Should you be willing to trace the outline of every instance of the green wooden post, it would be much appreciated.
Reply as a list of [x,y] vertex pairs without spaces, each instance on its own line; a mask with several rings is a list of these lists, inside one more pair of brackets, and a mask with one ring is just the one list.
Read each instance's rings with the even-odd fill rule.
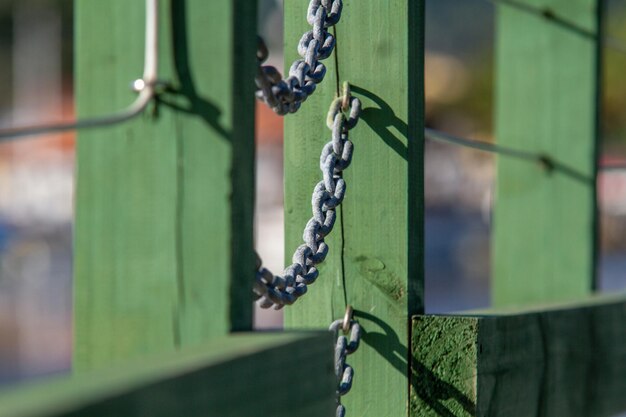
[[[254,267],[252,232],[254,147],[253,143],[256,3],[246,0],[174,0],[160,2],[160,78],[172,83],[172,91],[160,97],[158,106],[135,120],[114,128],[81,131],[78,138],[75,250],[75,369],[79,371],[101,367],[115,361],[163,351],[169,351],[251,326],[251,283]],[[131,81],[141,76],[144,52],[144,6],[142,1],[108,0],[76,0],[76,84],[78,117],[105,114],[124,107],[134,98],[128,87]]]
[[546,155],[553,161],[545,166],[503,157],[498,159],[493,245],[493,304],[498,305],[536,302],[577,297],[590,293],[594,286],[596,251],[596,170],[599,103],[600,51],[598,36],[600,30],[601,0],[519,0],[515,2],[503,2],[498,7],[497,38],[497,89],[496,134],[499,144]]
[[509,417],[542,416],[601,417],[613,416],[626,411],[626,356],[624,322],[626,318],[626,296],[621,295],[589,298],[582,302],[515,310],[495,310],[471,312],[448,316],[416,316],[413,322],[413,365],[415,393],[411,401],[412,410],[421,417],[440,416],[496,416]]
[[[363,101],[363,111],[359,125],[350,132],[355,148],[352,164],[344,173],[347,191],[334,231],[328,240],[330,254],[320,270],[320,277],[305,296],[285,312],[287,327],[323,328],[344,315],[347,303],[352,305],[364,330],[363,342],[357,353],[347,359],[356,371],[353,390],[342,400],[351,416],[408,416],[409,370],[409,318],[422,310],[423,156],[423,1],[403,0],[376,1],[345,0],[342,18],[335,30],[337,41],[336,56],[324,61],[328,69],[326,78],[297,114],[287,116],[285,123],[285,172],[286,250],[289,256],[301,241],[302,229],[311,216],[310,193],[320,178],[318,154],[331,137],[324,121],[338,84],[348,80],[353,93]],[[295,51],[300,35],[311,28],[306,23],[306,2],[285,2],[285,53],[288,64],[297,57]]]

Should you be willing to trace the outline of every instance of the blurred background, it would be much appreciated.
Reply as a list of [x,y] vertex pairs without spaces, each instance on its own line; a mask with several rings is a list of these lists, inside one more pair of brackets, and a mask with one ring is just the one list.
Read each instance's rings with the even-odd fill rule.
[[[0,143],[0,385],[69,370],[71,354],[71,305],[74,133]],[[493,155],[440,143],[426,142],[426,308],[431,313],[489,306],[490,225],[494,166]],[[494,7],[485,0],[426,0],[426,120],[429,127],[466,137],[492,141]],[[0,75],[0,127],[73,119],[72,64],[73,0],[0,0]],[[283,269],[283,189],[267,185],[282,183],[282,120],[261,104],[257,109],[257,235],[267,237],[256,245],[267,266],[276,272]],[[600,286],[602,291],[626,289],[626,171],[613,171],[599,175],[602,239]],[[626,54],[605,49],[602,160],[626,163]],[[260,0],[259,29],[271,49],[270,63],[282,69],[282,1]],[[606,33],[626,44],[626,0],[610,0]],[[257,327],[280,327],[283,320],[279,312],[257,311]]]

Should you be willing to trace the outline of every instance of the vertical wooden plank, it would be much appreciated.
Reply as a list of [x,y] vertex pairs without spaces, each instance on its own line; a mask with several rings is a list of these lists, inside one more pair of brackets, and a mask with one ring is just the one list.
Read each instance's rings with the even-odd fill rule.
[[497,41],[497,92],[496,135],[499,144],[542,154],[552,160],[552,166],[544,166],[510,158],[498,158],[493,245],[493,304],[498,305],[539,302],[587,295],[594,287],[596,252],[596,172],[599,95],[599,42],[596,36],[599,30],[601,0],[524,0],[515,2],[504,2],[498,6]]
[[[328,326],[332,320],[343,317],[347,302],[353,306],[364,330],[363,342],[357,353],[347,359],[356,371],[353,389],[342,401],[351,415],[408,415],[409,374],[409,316],[422,310],[422,262],[423,72],[423,1],[393,0],[383,2],[345,0],[342,17],[335,31],[337,39],[336,62],[331,58],[325,62],[328,68],[327,77],[296,115],[288,116],[285,123],[285,168],[286,250],[289,255],[301,241],[302,229],[311,216],[310,193],[320,176],[318,157],[323,145],[330,140],[330,133],[325,126],[325,118],[331,101],[335,95],[337,82],[350,81],[353,93],[364,102],[360,124],[350,132],[355,148],[352,164],[344,173],[348,189],[335,228],[328,241],[330,252],[326,262],[321,266],[319,279],[295,305],[286,309],[286,326],[319,328]],[[306,5],[301,2],[285,2],[285,47],[287,63],[296,58],[294,51],[301,34],[310,29],[305,21]]]
[[[256,35],[255,31],[255,3],[244,0],[176,0],[160,3],[160,78],[172,82],[173,91],[160,97],[158,107],[118,127],[80,132],[78,141],[75,252],[75,370],[98,368],[116,361],[193,344],[251,325],[250,291],[254,267],[252,244],[253,179],[254,156],[253,119]],[[144,50],[144,2],[82,0],[76,2],[76,82],[78,117],[104,114],[126,106],[133,98],[128,82],[141,76]]]

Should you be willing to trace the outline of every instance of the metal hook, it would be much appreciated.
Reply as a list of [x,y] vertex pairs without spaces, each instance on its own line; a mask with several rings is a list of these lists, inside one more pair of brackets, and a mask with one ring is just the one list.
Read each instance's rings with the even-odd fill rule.
[[351,91],[349,82],[345,81],[343,84],[343,91],[341,104],[341,108],[344,112],[348,110],[349,108],[350,103],[351,99]]
[[65,123],[55,123],[43,125],[19,127],[0,130],[0,141],[7,139],[72,130],[105,126],[118,124],[133,118],[143,112],[149,103],[156,95],[160,86],[167,85],[163,82],[159,82],[157,78],[158,58],[158,0],[146,0],[146,9],[144,70],[142,78],[133,82],[131,87],[139,94],[133,103],[121,111],[109,115],[84,119]]
[[344,317],[342,323],[342,332],[347,333],[350,329],[353,316],[353,308],[351,305],[347,305]]
[[264,40],[261,36],[257,36],[257,60],[261,63],[265,62],[268,59],[269,55],[269,51],[266,44]]

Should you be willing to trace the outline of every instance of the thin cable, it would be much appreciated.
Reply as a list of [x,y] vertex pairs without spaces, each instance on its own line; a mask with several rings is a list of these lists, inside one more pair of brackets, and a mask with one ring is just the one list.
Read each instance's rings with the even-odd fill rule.
[[626,56],[626,44],[622,43],[620,40],[614,37],[606,37],[606,35],[603,41],[604,45],[608,47],[612,50],[616,52]]
[[546,156],[537,153],[514,149],[498,145],[488,142],[458,137],[450,134],[427,128],[425,131],[425,135],[427,139],[454,144],[487,152],[494,153],[535,162],[543,162],[546,160]]
[[123,110],[109,115],[83,119],[70,122],[53,123],[33,126],[28,126],[0,129],[0,142],[26,136],[30,136],[71,130],[84,129],[118,124],[133,118],[142,113],[155,95],[155,90],[157,86],[158,66],[158,0],[146,0],[146,11],[145,15],[146,21],[144,66],[143,77],[133,83],[134,89],[140,93],[133,103]]
[[625,171],[626,173],[626,163],[622,163],[620,164],[605,164],[600,166],[600,170],[607,172],[614,172]]
[[[545,154],[531,152],[507,147],[484,141],[460,137],[432,129],[427,128],[424,130],[426,139],[434,141],[443,142],[491,153],[502,155],[538,163],[547,168],[551,169],[558,165],[551,157]],[[626,170],[626,163],[617,163],[613,164],[608,164],[600,165],[599,168],[602,171],[619,171]]]
[[[552,9],[545,7],[545,8],[534,6],[514,0],[482,0],[495,5],[500,4],[507,5],[517,9],[546,19],[555,24],[559,25],[580,35],[586,37],[593,39],[597,38],[598,34],[588,29],[574,23],[556,14]],[[604,36],[601,43],[606,47],[615,51],[626,56],[626,44],[617,38],[608,36]]]

